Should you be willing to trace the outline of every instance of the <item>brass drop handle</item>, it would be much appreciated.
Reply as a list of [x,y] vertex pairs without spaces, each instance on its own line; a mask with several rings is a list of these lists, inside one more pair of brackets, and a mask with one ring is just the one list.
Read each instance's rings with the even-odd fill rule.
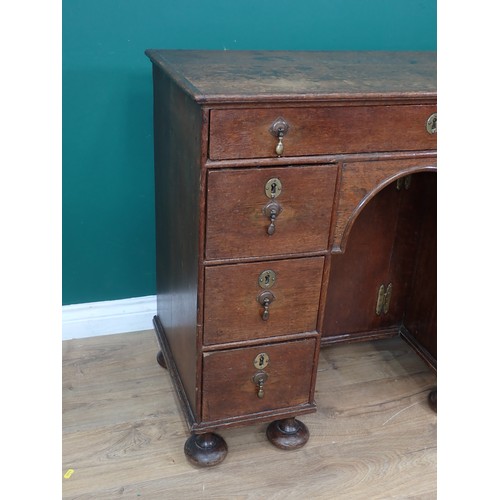
[[276,146],[275,151],[278,157],[280,157],[283,155],[284,149],[283,139],[289,129],[289,125],[281,116],[274,121],[269,130],[271,134],[278,138],[278,143]]
[[258,394],[257,394],[260,399],[262,399],[264,396],[264,389],[263,387],[264,381],[265,380],[261,379],[258,382]]
[[271,199],[266,205],[263,210],[265,215],[270,219],[270,223],[267,229],[267,233],[270,237],[275,233],[276,227],[275,223],[278,216],[282,212],[282,207],[275,199]]
[[259,303],[263,306],[264,306],[264,309],[261,316],[263,321],[267,321],[269,318],[269,312],[270,304],[275,300],[275,296],[274,295],[271,291],[267,290],[265,290],[258,295],[257,299]]
[[278,143],[275,149],[276,153],[278,157],[281,157],[284,151],[284,147],[283,140],[284,134],[283,130],[280,130],[278,134]]
[[262,318],[265,322],[266,321],[269,319],[269,311],[270,301],[269,299],[265,299],[264,302],[264,310],[262,314]]
[[254,375],[252,379],[257,389],[257,395],[260,400],[264,397],[264,384],[267,380],[268,379],[268,375],[267,373],[263,371],[259,371]]

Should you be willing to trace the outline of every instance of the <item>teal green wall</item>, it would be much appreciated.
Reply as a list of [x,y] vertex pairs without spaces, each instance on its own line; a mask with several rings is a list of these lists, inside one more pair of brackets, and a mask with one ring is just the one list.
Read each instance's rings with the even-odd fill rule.
[[63,0],[63,304],[69,304],[143,296],[155,293],[155,262],[151,67],[143,52],[147,48],[228,49],[379,50],[436,50],[436,0],[282,0],[277,2],[259,0]]

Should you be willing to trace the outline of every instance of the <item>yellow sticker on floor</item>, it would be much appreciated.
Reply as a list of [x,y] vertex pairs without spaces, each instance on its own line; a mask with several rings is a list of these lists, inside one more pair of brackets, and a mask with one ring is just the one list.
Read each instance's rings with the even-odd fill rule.
[[74,469],[68,469],[64,475],[65,480],[66,479],[69,479],[74,472]]

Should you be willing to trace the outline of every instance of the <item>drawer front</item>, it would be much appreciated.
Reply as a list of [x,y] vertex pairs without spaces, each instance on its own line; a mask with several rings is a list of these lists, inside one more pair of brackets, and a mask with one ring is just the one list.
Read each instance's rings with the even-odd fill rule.
[[[231,170],[213,170],[208,173],[206,239],[206,259],[213,259],[268,256],[323,250],[327,249],[337,172],[337,165],[322,165],[318,166]],[[270,209],[273,199],[266,194],[266,186],[276,178],[281,186],[274,199],[279,211],[274,224],[274,234],[269,234],[271,224]]]
[[[246,340],[312,331],[316,330],[324,257],[311,257],[307,258],[206,267],[205,275],[204,344],[209,345],[225,342]],[[262,302],[272,293],[268,309],[268,316],[265,320],[266,307]],[[262,284],[258,281],[262,275]]]
[[[206,353],[203,359],[203,388],[202,413],[204,421],[212,421],[237,415],[244,415],[296,406],[310,402],[312,376],[314,365],[314,356],[317,339],[309,338],[304,340]],[[258,393],[258,383],[253,379],[257,374],[265,374],[266,379],[262,386],[261,398]],[[259,363],[264,367],[258,369]]]
[[436,113],[436,105],[392,105],[390,106],[339,106],[303,108],[244,109],[212,110],[210,116],[210,136],[209,157],[214,160],[277,157],[276,148],[278,140],[270,131],[273,124],[278,118],[283,118],[289,126],[283,140],[283,157],[353,153],[436,149],[436,134],[430,134],[427,130],[427,121],[431,114]]

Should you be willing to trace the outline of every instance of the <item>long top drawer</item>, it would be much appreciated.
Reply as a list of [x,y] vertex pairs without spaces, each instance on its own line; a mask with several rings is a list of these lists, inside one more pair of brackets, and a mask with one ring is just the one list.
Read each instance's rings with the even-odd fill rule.
[[276,134],[276,122],[281,120],[285,123],[286,130],[282,140],[283,148],[282,157],[372,152],[381,152],[436,149],[436,136],[432,128],[432,118],[436,110],[436,104],[412,105],[326,106],[308,107],[229,109],[214,109],[210,112],[209,157],[213,160],[244,159],[277,157],[276,149],[279,139]]

